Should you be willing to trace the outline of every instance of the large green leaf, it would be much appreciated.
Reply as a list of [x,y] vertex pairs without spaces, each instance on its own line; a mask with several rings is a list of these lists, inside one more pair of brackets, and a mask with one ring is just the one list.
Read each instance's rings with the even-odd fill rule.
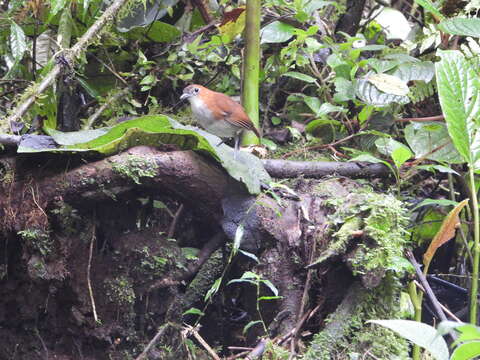
[[392,103],[405,104],[410,101],[407,96],[395,95],[386,93],[379,90],[372,84],[368,80],[364,79],[359,79],[356,84],[356,95],[363,101],[368,105],[379,106],[385,106]]
[[295,33],[295,27],[286,23],[278,21],[274,21],[264,27],[261,31],[261,43],[279,43],[284,42],[290,39]]
[[380,325],[389,329],[417,345],[428,350],[433,357],[437,360],[449,360],[449,353],[447,345],[444,339],[440,336],[438,336],[435,328],[429,325],[419,322],[407,320],[371,320],[370,322]]
[[[225,144],[218,145],[221,140],[217,137],[197,128],[183,125],[163,115],[151,115],[141,117],[123,122],[111,127],[99,129],[64,133],[51,129],[46,129],[51,137],[50,142],[42,136],[36,144],[30,136],[27,142],[21,142],[18,149],[18,153],[27,153],[46,152],[57,153],[61,152],[74,153],[81,152],[102,154],[108,156],[138,145],[156,146],[166,144],[174,144],[185,150],[194,150],[210,155],[220,163],[233,178],[244,183],[251,194],[259,194],[261,185],[270,181],[270,177],[263,167],[260,160],[253,155],[245,152],[238,152],[235,160],[233,149]],[[57,148],[52,148],[52,141],[57,144]]]
[[425,62],[405,63],[401,64],[392,74],[407,82],[414,80],[422,80],[428,82],[432,80],[435,74],[435,70],[433,62],[428,61],[423,61]]
[[414,123],[407,125],[404,131],[406,140],[411,149],[413,150],[417,159],[424,157],[429,160],[447,163],[462,163],[463,159],[462,158],[455,148],[450,138],[445,124],[437,122],[427,122],[423,123]]
[[[133,40],[150,41],[152,40],[157,42],[164,43],[170,42],[182,34],[175,26],[160,21],[156,21],[149,25],[144,25],[144,27],[135,27],[130,30],[126,33],[126,37]],[[148,29],[148,33],[146,35],[146,29]]]
[[15,61],[20,61],[23,57],[24,53],[27,49],[26,38],[25,34],[22,28],[14,22],[12,22],[10,28],[10,40],[11,54]]
[[475,123],[480,114],[480,81],[477,73],[461,52],[453,50],[447,51],[439,51],[438,53],[441,57],[441,61],[436,64],[436,71],[439,99],[446,121],[449,134],[456,148],[462,156],[464,160],[473,166],[480,153],[478,137],[478,124]]
[[439,25],[440,30],[453,35],[467,36],[476,37],[480,36],[480,18],[461,18],[457,17],[442,21]]

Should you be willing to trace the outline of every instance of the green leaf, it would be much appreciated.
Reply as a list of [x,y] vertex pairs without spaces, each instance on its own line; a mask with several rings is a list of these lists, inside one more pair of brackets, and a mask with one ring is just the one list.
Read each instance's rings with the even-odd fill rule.
[[69,0],[50,0],[51,8],[47,22],[50,22],[55,15],[67,6],[67,1]]
[[283,75],[283,76],[287,76],[293,78],[309,83],[313,83],[317,80],[316,79],[306,74],[301,73],[292,71],[284,74]]
[[25,33],[21,27],[12,21],[10,28],[10,44],[11,52],[13,59],[17,62],[21,60],[27,48],[26,39]]
[[391,156],[397,168],[399,168],[409,159],[413,156],[413,153],[406,147],[402,146],[397,148],[392,152]]
[[194,315],[203,316],[205,315],[202,311],[197,308],[192,307],[183,313],[182,315]]
[[428,171],[433,172],[437,171],[443,173],[449,173],[454,174],[460,176],[458,172],[447,166],[441,165],[432,164],[429,164],[425,165],[421,165],[417,166],[417,169],[425,170]]
[[63,132],[50,128],[46,128],[45,132],[52,137],[57,144],[62,145],[69,146],[73,146],[77,144],[86,143],[108,133],[109,128],[102,128],[91,130],[87,130],[72,132]]
[[291,25],[278,21],[274,21],[264,27],[261,31],[261,44],[268,43],[281,43],[287,41],[293,37],[296,28]]
[[382,73],[380,74],[373,74],[367,77],[367,81],[371,83],[379,90],[385,93],[390,94],[401,96],[405,96],[409,93],[409,89],[406,82],[395,76],[387,74]]
[[407,160],[413,156],[413,154],[407,146],[391,138],[380,137],[376,140],[375,144],[378,150],[383,154],[389,156],[394,160],[395,164],[398,168]]
[[[133,40],[139,40],[145,42],[151,42],[151,40],[161,43],[166,43],[171,42],[181,35],[181,32],[174,26],[160,21],[156,21],[151,24],[135,27],[131,28],[126,34],[126,38]],[[146,37],[145,34],[146,28],[149,28],[149,31]]]
[[284,297],[278,296],[262,296],[257,299],[260,301],[266,301],[282,299]]
[[457,151],[450,138],[445,124],[438,122],[426,122],[422,123],[414,123],[407,125],[404,131],[406,141],[415,154],[416,158],[423,158],[436,161],[450,163],[462,163],[463,159]]
[[260,262],[257,256],[251,253],[240,249],[239,252],[245,256],[246,256],[250,258],[255,261],[255,262],[260,263]]
[[478,359],[478,356],[480,356],[480,341],[473,341],[465,343],[464,343],[455,348],[450,359],[451,360],[463,360]]
[[411,210],[412,212],[423,206],[429,206],[434,205],[447,207],[448,206],[455,206],[459,203],[458,202],[446,199],[424,199],[419,203],[412,209]]
[[234,160],[234,149],[224,144],[218,145],[221,140],[215,136],[195,127],[182,125],[164,115],[149,115],[126,121],[108,128],[81,131],[66,133],[59,132],[53,129],[45,129],[57,142],[60,146],[55,149],[46,147],[33,149],[20,143],[17,152],[22,153],[47,152],[56,153],[65,152],[69,153],[82,152],[99,153],[108,156],[138,145],[157,146],[163,144],[175,144],[181,149],[198,151],[209,155],[219,162],[233,178],[245,184],[249,192],[253,194],[258,194],[262,183],[269,183],[271,179],[258,158],[251,154],[239,150]]
[[211,287],[207,292],[204,299],[205,302],[209,300],[211,297],[217,293],[220,287],[222,281],[222,277],[220,277],[216,279],[214,283]]
[[473,166],[479,154],[479,147],[473,148],[473,146],[479,144],[474,142],[478,128],[475,122],[478,118],[480,113],[480,82],[479,77],[475,70],[465,58],[461,52],[453,50],[447,51],[438,51],[441,61],[436,64],[436,72],[439,98],[440,102],[447,126],[448,132],[456,148],[466,162]]
[[272,292],[275,296],[278,296],[279,292],[277,288],[268,280],[261,280],[261,282],[267,286]]
[[363,101],[368,105],[379,106],[385,106],[391,104],[391,103],[406,104],[410,102],[410,100],[407,96],[403,96],[388,94],[377,89],[375,86],[365,79],[358,79],[356,86],[356,95]]
[[66,49],[70,47],[70,45],[72,34],[72,29],[74,24],[69,6],[66,6],[62,12],[59,23],[57,41],[61,48],[62,49]]
[[441,22],[438,26],[440,30],[449,34],[455,35],[476,37],[477,39],[480,35],[480,18],[464,18],[456,17],[454,18],[448,19]]
[[156,77],[154,75],[150,74],[149,74],[142,79],[139,84],[142,85],[151,85],[155,83],[156,81]]
[[425,62],[406,63],[399,65],[397,69],[391,74],[396,76],[406,82],[416,80],[422,80],[426,82],[430,82],[433,78],[435,74],[435,68],[433,63],[429,61],[423,61]]
[[449,360],[449,353],[447,345],[444,339],[437,335],[436,329],[429,325],[415,321],[405,320],[370,320],[369,322],[385,327],[395,332],[406,339],[423,348],[429,351],[432,356],[437,360]]
[[437,7],[433,4],[431,0],[415,0],[415,2],[424,8],[424,9],[433,14],[437,17],[441,19],[442,19],[446,18],[444,16]]
[[250,321],[244,328],[242,333],[245,334],[248,330],[249,329],[253,326],[258,324],[262,324],[262,321],[260,320],[256,320],[254,321]]

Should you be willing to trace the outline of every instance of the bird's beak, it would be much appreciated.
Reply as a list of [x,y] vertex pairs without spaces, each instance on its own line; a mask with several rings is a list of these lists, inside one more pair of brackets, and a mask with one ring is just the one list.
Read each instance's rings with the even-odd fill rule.
[[189,98],[191,95],[192,94],[184,93],[180,96],[180,100],[183,100]]

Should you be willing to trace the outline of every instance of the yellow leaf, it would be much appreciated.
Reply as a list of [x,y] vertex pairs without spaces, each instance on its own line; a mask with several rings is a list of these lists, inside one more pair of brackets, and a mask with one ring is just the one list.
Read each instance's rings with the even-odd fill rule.
[[423,257],[423,262],[426,269],[427,269],[437,249],[455,236],[456,227],[460,224],[459,213],[467,204],[470,199],[466,199],[461,202],[453,209],[450,212],[445,218],[439,230],[431,242],[429,247],[425,253]]
[[383,74],[377,74],[371,75],[366,79],[372,84],[379,90],[386,93],[395,95],[404,96],[408,95],[409,89],[406,82],[395,76],[390,75],[381,73]]
[[218,27],[219,33],[223,36],[224,34],[228,38],[227,42],[231,42],[236,36],[242,33],[245,27],[246,17],[246,12],[244,7],[240,7],[225,13],[222,23]]

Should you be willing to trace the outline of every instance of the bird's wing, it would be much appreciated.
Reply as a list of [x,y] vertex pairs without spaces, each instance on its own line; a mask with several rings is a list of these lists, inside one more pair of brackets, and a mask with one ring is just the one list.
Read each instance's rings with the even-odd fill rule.
[[254,132],[258,138],[260,137],[259,133],[253,123],[245,112],[242,106],[238,103],[228,96],[224,94],[218,93],[218,94],[223,95],[216,98],[219,100],[216,103],[217,107],[220,111],[224,119],[228,122],[236,126],[241,127]]

